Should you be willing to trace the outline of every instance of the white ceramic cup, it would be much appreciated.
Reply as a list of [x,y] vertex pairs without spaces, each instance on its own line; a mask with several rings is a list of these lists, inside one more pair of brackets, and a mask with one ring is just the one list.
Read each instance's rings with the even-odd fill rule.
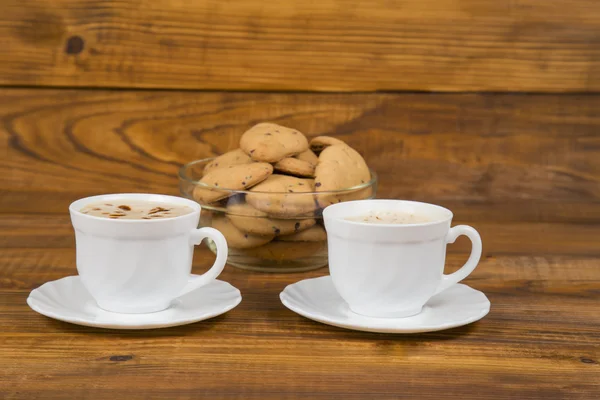
[[[212,228],[197,229],[202,208],[196,202],[179,197],[153,194],[111,194],[83,198],[72,203],[69,208],[76,239],[76,259],[77,269],[83,284],[102,309],[120,313],[147,313],[160,311],[169,308],[174,299],[207,284],[217,278],[225,266],[228,252],[226,240],[220,232]],[[193,209],[192,213],[175,217],[155,220],[115,219],[102,218],[81,213],[81,209],[88,204],[101,202],[126,204],[127,200],[158,202],[187,206]],[[202,276],[191,278],[191,271],[194,245],[199,245],[204,238],[211,238],[217,246],[217,256],[214,265]]]
[[[351,311],[365,316],[398,318],[411,316],[419,313],[430,298],[467,277],[477,267],[482,251],[481,237],[473,227],[462,225],[451,228],[452,212],[445,208],[436,205],[418,202],[395,200],[363,200],[339,203],[326,208],[323,213],[328,240],[329,269],[334,286],[340,295],[348,304]],[[449,275],[443,275],[447,243],[453,243],[460,234],[467,236],[473,244],[469,259],[461,269]],[[387,212],[414,213],[426,216],[431,222],[415,224],[379,224],[351,221],[346,219],[383,211]]]

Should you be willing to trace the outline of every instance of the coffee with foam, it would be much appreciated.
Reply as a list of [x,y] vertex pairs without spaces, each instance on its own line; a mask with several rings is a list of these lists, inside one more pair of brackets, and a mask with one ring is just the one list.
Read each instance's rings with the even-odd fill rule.
[[432,222],[430,217],[417,213],[390,211],[373,211],[366,214],[355,216],[345,218],[346,220],[372,224],[418,224]]
[[193,209],[187,206],[160,202],[129,200],[125,198],[121,200],[114,200],[107,202],[100,202],[88,204],[79,211],[85,214],[102,218],[119,219],[138,219],[147,220],[171,218],[192,213]]

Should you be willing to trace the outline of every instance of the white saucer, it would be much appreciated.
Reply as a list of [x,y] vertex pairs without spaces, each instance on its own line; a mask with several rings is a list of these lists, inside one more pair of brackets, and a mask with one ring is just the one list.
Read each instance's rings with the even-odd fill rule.
[[456,284],[430,299],[420,314],[411,317],[401,318],[376,318],[359,315],[352,312],[345,301],[339,296],[334,287],[330,276],[303,280],[288,286],[280,294],[280,299],[287,308],[307,318],[326,324],[348,329],[371,332],[388,333],[414,333],[435,331],[458,327],[474,322],[484,317],[490,311],[490,302],[483,293],[463,284]]
[[81,283],[79,276],[70,276],[54,281],[48,282],[31,292],[27,300],[28,305],[35,311],[48,317],[67,322],[80,325],[114,329],[147,329],[162,328],[193,323],[211,318],[227,312],[237,306],[241,301],[241,295],[238,289],[226,282],[216,280],[198,289],[176,299],[170,308],[159,312],[144,314],[124,314],[109,312],[99,308],[94,300]]

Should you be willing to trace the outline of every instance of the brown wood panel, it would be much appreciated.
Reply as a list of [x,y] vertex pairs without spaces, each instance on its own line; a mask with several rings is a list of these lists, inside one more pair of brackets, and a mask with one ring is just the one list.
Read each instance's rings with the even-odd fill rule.
[[150,4],[135,0],[124,1],[116,0],[3,0],[0,6],[0,85],[18,85],[253,90],[349,91],[398,90],[449,91],[528,91],[559,92],[600,90],[600,3],[595,0],[530,0],[508,1],[478,0],[395,0],[347,1],[339,0],[266,2],[259,0],[207,0],[185,1],[155,0]]
[[[516,255],[504,254],[484,256],[476,270],[465,282],[496,296],[507,296],[523,294],[536,295],[551,295],[558,294],[571,298],[585,301],[586,297],[594,295],[594,290],[600,282],[600,261],[596,256],[576,255],[560,255],[549,251],[544,254],[534,255]],[[10,292],[36,288],[45,282],[76,274],[74,247],[43,247],[25,247],[2,248],[0,252],[0,265],[2,269],[0,289]],[[327,268],[308,273],[272,274],[247,272],[228,266],[222,278],[242,287],[256,295],[260,294],[262,284],[266,290],[282,290],[285,286],[305,277],[314,277],[328,274]],[[213,264],[215,256],[204,246],[195,247],[194,266],[193,273],[201,273]],[[447,258],[446,273],[452,272],[464,264],[465,255],[450,253]],[[549,315],[554,311],[566,312],[569,306],[556,304],[553,309],[544,310]],[[542,310],[541,305],[529,304],[524,306]],[[592,307],[586,310],[577,310],[584,313],[591,312],[596,308]],[[4,330],[14,329],[5,324]],[[39,221],[41,226],[45,225],[43,221]],[[497,304],[494,308],[504,306]]]
[[[484,320],[470,326],[452,330],[418,335],[395,335],[352,332],[316,323],[293,314],[278,301],[278,293],[288,284],[304,278],[326,274],[326,269],[309,273],[276,275],[246,272],[227,267],[222,277],[241,289],[244,299],[240,306],[224,316],[192,325],[152,331],[109,331],[72,325],[45,318],[28,309],[25,303],[28,290],[46,281],[75,273],[73,249],[50,249],[4,250],[0,252],[1,287],[0,296],[0,359],[4,367],[0,380],[0,393],[7,399],[54,398],[108,398],[118,396],[132,398],[290,399],[295,398],[432,398],[483,399],[595,399],[600,392],[599,374],[600,304],[594,299],[600,286],[599,264],[597,258],[547,255],[486,257],[466,283],[486,292],[492,303],[492,311]],[[199,273],[213,261],[208,250],[198,249],[194,264]],[[451,270],[463,262],[461,255],[450,255],[448,261]]]
[[[460,217],[454,219],[453,224],[469,224],[478,230],[484,241],[484,255],[492,256],[498,254],[506,255],[510,254],[517,255],[521,254],[534,255],[555,254],[600,256],[599,240],[600,236],[600,223],[564,223],[512,222],[508,221],[492,222],[471,217],[470,213],[467,209]],[[64,209],[60,214],[30,214],[8,213],[0,214],[0,249],[21,248],[73,248],[75,244],[68,211]],[[462,253],[470,252],[471,244],[466,238],[459,238],[456,243],[448,247],[449,252]],[[488,213],[493,213],[493,209],[488,208]]]
[[257,121],[269,120],[296,127],[310,136],[329,134],[342,138],[360,151],[380,177],[379,197],[414,199],[444,204],[456,210],[456,218],[465,221],[469,215],[478,220],[491,222],[599,223],[600,216],[600,96],[572,95],[389,94],[297,94],[118,91],[3,89],[0,93],[0,154],[6,154],[0,165],[0,212],[39,213],[62,213],[73,199],[96,193],[135,191],[177,193],[177,171],[180,165],[195,159],[217,155],[235,147],[242,132]]

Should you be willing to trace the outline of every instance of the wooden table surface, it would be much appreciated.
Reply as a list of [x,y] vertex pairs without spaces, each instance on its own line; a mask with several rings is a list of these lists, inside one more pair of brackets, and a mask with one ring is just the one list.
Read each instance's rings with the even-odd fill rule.
[[[365,399],[376,398],[439,399],[600,399],[600,111],[600,98],[586,95],[368,94],[287,94],[16,89],[2,89],[0,104],[0,399],[92,399],[97,398],[168,399]],[[381,174],[379,197],[417,199],[439,203],[455,210],[455,223],[469,223],[481,232],[485,251],[478,269],[464,282],[488,295],[492,305],[490,315],[469,326],[434,333],[402,335],[355,332],[320,324],[296,315],[281,304],[277,295],[286,285],[305,278],[328,274],[326,269],[298,274],[266,274],[241,271],[229,266],[220,277],[242,290],[243,302],[224,316],[186,326],[146,331],[103,330],[62,323],[34,313],[25,302],[30,291],[47,281],[76,274],[73,234],[67,211],[68,204],[77,198],[98,193],[132,191],[177,194],[177,166],[193,159],[220,153],[231,147],[246,127],[265,118],[296,127],[310,135],[335,134],[360,149],[371,166]],[[453,270],[464,262],[468,245],[463,239],[449,249],[447,271]],[[200,247],[194,257],[194,272],[199,273],[212,264],[212,254]]]

